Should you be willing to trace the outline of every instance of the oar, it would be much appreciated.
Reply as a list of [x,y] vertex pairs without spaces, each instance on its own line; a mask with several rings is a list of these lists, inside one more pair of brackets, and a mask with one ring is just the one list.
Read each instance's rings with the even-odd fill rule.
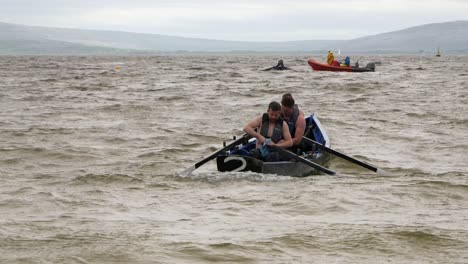
[[275,146],[272,147],[278,151],[278,152],[282,153],[283,156],[294,159],[299,162],[303,163],[316,169],[327,174],[331,175],[335,175],[335,172],[317,164],[311,161],[301,157],[283,148]]
[[384,175],[388,176],[389,174],[383,170],[376,167],[367,163],[363,162],[344,154],[332,149],[325,146],[320,143],[306,137],[303,137],[303,139],[306,143],[313,144],[317,146],[321,149],[326,151],[334,155],[349,161],[353,163],[358,165],[375,172],[381,175]]
[[207,162],[215,158],[219,155],[226,151],[230,150],[238,145],[243,143],[249,140],[252,136],[245,134],[243,136],[225,147],[221,149],[216,151],[209,156],[198,162],[181,172],[181,174],[187,175],[189,174]]

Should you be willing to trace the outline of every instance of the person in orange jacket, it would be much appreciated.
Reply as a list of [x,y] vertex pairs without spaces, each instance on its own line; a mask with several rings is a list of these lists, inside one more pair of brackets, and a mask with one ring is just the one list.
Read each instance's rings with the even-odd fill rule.
[[333,61],[334,61],[334,56],[332,52],[330,51],[328,52],[327,61],[328,65],[332,65]]

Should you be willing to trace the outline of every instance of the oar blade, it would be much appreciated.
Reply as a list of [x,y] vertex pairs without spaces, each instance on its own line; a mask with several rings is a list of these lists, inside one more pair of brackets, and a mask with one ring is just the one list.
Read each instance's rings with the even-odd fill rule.
[[390,176],[393,175],[388,172],[382,169],[378,169],[377,167],[376,173],[382,176]]
[[196,166],[194,165],[190,166],[192,167],[187,168],[181,172],[179,174],[183,176],[187,176],[193,172],[196,168]]

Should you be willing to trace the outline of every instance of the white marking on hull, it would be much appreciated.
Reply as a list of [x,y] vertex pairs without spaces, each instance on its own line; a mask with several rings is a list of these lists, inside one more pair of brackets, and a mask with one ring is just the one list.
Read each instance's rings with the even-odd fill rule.
[[224,159],[224,163],[226,163],[233,160],[237,160],[242,162],[242,165],[239,167],[231,171],[236,172],[237,172],[241,171],[247,167],[247,163],[245,159],[241,157],[229,156]]

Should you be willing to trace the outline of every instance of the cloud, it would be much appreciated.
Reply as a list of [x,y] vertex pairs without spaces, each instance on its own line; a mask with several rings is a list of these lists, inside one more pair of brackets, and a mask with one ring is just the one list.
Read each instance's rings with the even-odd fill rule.
[[22,23],[32,25],[97,29],[119,30],[193,37],[235,40],[289,40],[312,39],[344,39],[385,32],[428,23],[467,19],[468,1],[454,0],[343,0],[292,0],[288,1],[270,0],[249,1],[245,0],[229,1],[200,0],[196,1],[158,1],[140,0],[128,1],[118,0],[70,1],[48,0],[39,1],[17,0],[3,0],[0,16],[8,22]]

